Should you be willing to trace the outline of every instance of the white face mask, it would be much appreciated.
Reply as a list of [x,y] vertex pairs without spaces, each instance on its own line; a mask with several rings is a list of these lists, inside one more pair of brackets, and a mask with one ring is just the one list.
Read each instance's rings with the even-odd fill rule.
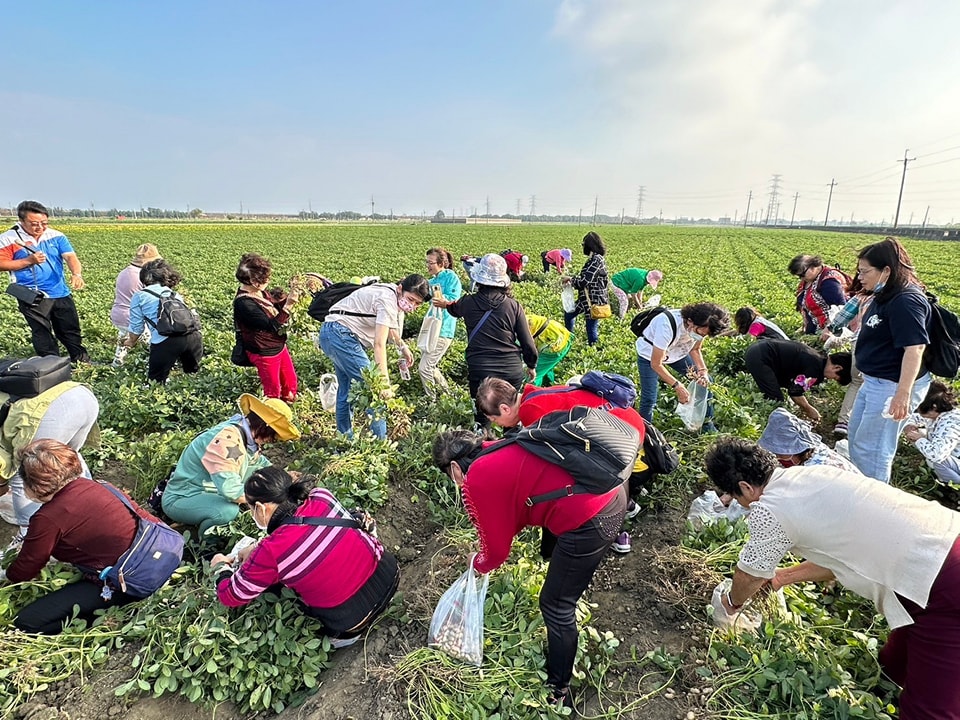
[[251,511],[251,515],[254,522],[258,529],[262,531],[267,531],[268,522],[263,524],[258,520],[256,512],[257,506],[264,507],[259,503],[254,505],[253,509]]
[[704,340],[706,336],[703,336],[691,330],[688,334],[693,340],[695,344]]

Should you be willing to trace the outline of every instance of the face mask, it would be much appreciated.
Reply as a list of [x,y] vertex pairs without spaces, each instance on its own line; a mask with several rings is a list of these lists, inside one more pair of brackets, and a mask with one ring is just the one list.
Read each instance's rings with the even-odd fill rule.
[[704,340],[706,336],[703,336],[695,332],[691,331],[689,335],[693,340],[695,344]]
[[267,523],[262,524],[258,519],[256,513],[256,504],[251,511],[252,518],[255,524],[259,530],[263,531],[267,531]]
[[872,293],[877,294],[879,293],[884,289],[885,285],[885,281],[880,280],[875,286]]
[[417,305],[413,302],[409,300],[406,296],[400,295],[398,298],[398,305],[399,309],[406,313],[412,312],[416,309]]

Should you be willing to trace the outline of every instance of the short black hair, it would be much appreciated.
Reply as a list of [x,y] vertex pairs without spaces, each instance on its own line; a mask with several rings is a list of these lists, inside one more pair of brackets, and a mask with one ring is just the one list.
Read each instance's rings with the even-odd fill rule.
[[791,275],[800,276],[807,270],[813,267],[823,267],[823,262],[822,257],[813,255],[802,254],[794,257],[790,262],[788,266],[788,271]]
[[25,220],[27,213],[38,213],[49,217],[49,211],[44,205],[36,201],[29,200],[27,201],[23,201],[17,205],[17,215],[20,220]]
[[935,380],[931,382],[924,400],[916,408],[916,413],[926,413],[934,410],[939,413],[948,412],[956,408],[955,396],[953,390],[944,383],[938,380]]
[[446,474],[451,462],[457,462],[465,473],[469,462],[482,448],[483,439],[470,430],[456,430],[446,431],[437,436],[432,447],[432,458],[435,466]]
[[840,385],[844,386],[849,385],[852,380],[852,356],[850,352],[837,352],[829,355],[829,358],[832,363],[840,368],[837,381]]
[[742,494],[739,485],[741,481],[758,488],[763,487],[769,480],[773,472],[779,465],[776,456],[765,450],[755,443],[735,437],[719,439],[707,452],[705,456],[706,472],[712,483],[722,492],[738,496]]
[[429,281],[421,275],[417,274],[412,274],[403,278],[399,283],[402,291],[409,292],[420,297],[422,301],[426,301],[431,295],[431,291]]
[[739,334],[744,335],[748,333],[753,322],[757,318],[759,314],[753,307],[745,306],[738,309],[734,316],[734,323]]

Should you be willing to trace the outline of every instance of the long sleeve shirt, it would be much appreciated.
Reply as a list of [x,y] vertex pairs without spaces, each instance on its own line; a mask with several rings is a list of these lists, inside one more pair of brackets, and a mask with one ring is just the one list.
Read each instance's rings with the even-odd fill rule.
[[[333,608],[350,599],[373,574],[384,551],[382,544],[370,534],[354,528],[331,526],[281,525],[260,542],[236,572],[218,583],[217,591],[220,601],[230,608],[249,603],[271,586],[280,583],[296,591],[306,605],[316,608]],[[296,511],[294,516],[349,519],[350,515],[327,489],[316,488]]]
[[960,458],[960,409],[955,409],[940,414],[934,421],[917,413],[912,414],[907,421],[907,425],[913,425],[925,431],[925,436],[920,438],[916,442],[917,450],[929,461],[935,463],[943,462],[952,456]]
[[[137,524],[127,507],[109,490],[101,484],[91,479],[80,477],[70,482],[60,490],[32,516],[27,533],[19,554],[7,571],[7,578],[12,582],[21,582],[35,578],[52,555],[60,561],[98,570],[113,565],[120,556],[129,549],[136,534]],[[130,502],[138,516],[154,522],[160,522],[131,499]]]
[[274,356],[281,352],[286,344],[286,331],[285,326],[289,319],[289,313],[283,309],[284,301],[276,302],[263,291],[254,294],[238,289],[233,305],[233,314],[235,327],[240,332],[244,349],[255,354],[265,356]]
[[[519,302],[506,294],[503,289],[482,286],[477,293],[464,296],[446,308],[452,316],[464,318],[468,336],[466,359],[470,367],[487,367],[493,365],[507,365],[512,361],[519,365],[520,357],[527,367],[536,368],[538,353],[523,309]],[[490,314],[474,334],[474,329],[478,326],[488,310]]]
[[579,293],[576,308],[578,312],[589,312],[589,305],[604,305],[609,303],[608,290],[608,275],[604,256],[594,253],[588,259],[578,275],[572,278],[571,284]]
[[540,458],[516,445],[510,445],[474,460],[466,474],[462,488],[463,502],[479,536],[480,550],[474,560],[474,568],[481,573],[487,573],[501,566],[509,556],[514,537],[526,526],[543,526],[556,536],[577,528],[598,514],[613,498],[620,488],[602,495],[579,494],[532,505],[525,503],[528,497],[549,492],[573,484],[574,480],[563,468]]

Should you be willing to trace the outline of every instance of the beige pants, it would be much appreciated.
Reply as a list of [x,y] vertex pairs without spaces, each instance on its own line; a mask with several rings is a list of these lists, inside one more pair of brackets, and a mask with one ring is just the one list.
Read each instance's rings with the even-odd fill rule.
[[452,343],[452,338],[438,338],[434,351],[423,353],[418,368],[418,372],[427,396],[431,401],[435,401],[437,388],[445,392],[449,391],[448,383],[438,368],[439,362]]
[[851,383],[847,386],[843,400],[839,410],[837,421],[839,422],[848,423],[851,415],[852,408],[858,392],[863,383],[863,377],[857,367],[853,357],[855,353],[856,344],[855,340],[851,345]]

